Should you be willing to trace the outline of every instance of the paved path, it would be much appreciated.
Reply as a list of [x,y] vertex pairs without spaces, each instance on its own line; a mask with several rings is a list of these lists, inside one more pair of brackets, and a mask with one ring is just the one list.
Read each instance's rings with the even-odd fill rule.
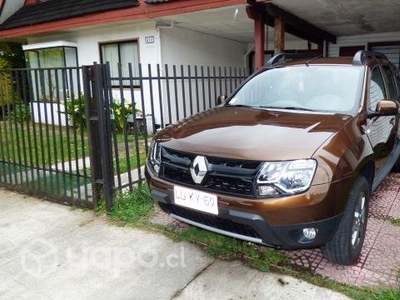
[[[400,173],[391,173],[372,195],[370,205],[370,210],[365,243],[359,260],[354,266],[342,266],[333,264],[324,259],[320,250],[316,249],[289,251],[281,251],[292,259],[292,264],[310,269],[313,273],[328,277],[342,283],[348,283],[359,286],[387,286],[400,288],[400,225],[396,226],[392,224],[391,220],[396,219],[400,219]],[[153,219],[155,222],[165,226],[172,222],[184,230],[187,225],[171,218],[159,210]]]
[[82,211],[20,195],[0,189],[0,300],[33,299],[37,300],[64,299],[68,300],[93,299],[97,300],[142,299],[267,299],[341,300],[348,298],[340,294],[291,277],[270,273],[264,273],[247,267],[237,261],[228,262],[212,259],[197,247],[187,243],[175,243],[163,236],[131,228],[117,227],[98,217],[90,211]]
[[400,287],[400,281],[399,277],[400,267],[400,226],[396,226],[391,223],[391,219],[400,219],[400,173],[391,173],[382,183],[372,195],[370,205],[370,210],[367,228],[366,238],[360,259],[356,265],[352,266],[341,266],[330,263],[323,258],[320,249],[292,251],[285,253],[293,258],[293,263],[302,266],[307,267],[315,273],[328,277],[343,283],[348,283],[361,286],[373,286],[384,285],[394,287]]

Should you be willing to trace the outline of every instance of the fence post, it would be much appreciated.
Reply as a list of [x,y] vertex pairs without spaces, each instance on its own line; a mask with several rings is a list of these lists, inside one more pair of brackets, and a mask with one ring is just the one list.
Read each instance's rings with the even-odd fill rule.
[[97,207],[102,198],[105,202],[107,212],[111,210],[113,203],[114,179],[111,137],[111,121],[110,119],[109,94],[106,65],[95,64],[95,65],[83,67],[83,86],[86,105],[87,127],[90,154],[91,170],[91,176],[94,206]]

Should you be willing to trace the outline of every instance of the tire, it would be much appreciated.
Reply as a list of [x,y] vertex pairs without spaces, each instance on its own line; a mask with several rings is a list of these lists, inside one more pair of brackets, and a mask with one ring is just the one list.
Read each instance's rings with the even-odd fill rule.
[[400,173],[400,157],[399,157],[394,165],[391,170],[391,171],[396,173]]
[[368,212],[370,195],[370,191],[368,183],[365,177],[359,176],[356,180],[351,189],[349,194],[347,203],[342,218],[338,227],[331,240],[321,247],[322,253],[327,260],[334,263],[342,265],[351,265],[355,263],[359,257],[364,242],[368,217]]

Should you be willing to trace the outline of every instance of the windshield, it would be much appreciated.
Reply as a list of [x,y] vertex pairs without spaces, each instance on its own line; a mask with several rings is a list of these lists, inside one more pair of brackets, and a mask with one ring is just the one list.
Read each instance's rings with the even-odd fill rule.
[[269,69],[257,75],[247,82],[230,100],[227,105],[259,107],[275,109],[307,110],[311,111],[353,114],[360,107],[360,88],[362,80],[363,68],[351,66],[322,66],[318,65],[308,66],[297,66]]

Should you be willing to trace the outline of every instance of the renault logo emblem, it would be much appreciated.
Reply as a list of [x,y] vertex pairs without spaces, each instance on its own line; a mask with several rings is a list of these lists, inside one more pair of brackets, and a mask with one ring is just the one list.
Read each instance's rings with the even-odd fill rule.
[[190,168],[190,172],[193,180],[196,184],[201,184],[206,175],[208,170],[207,167],[208,163],[207,159],[203,156],[197,156],[193,161],[193,162]]

